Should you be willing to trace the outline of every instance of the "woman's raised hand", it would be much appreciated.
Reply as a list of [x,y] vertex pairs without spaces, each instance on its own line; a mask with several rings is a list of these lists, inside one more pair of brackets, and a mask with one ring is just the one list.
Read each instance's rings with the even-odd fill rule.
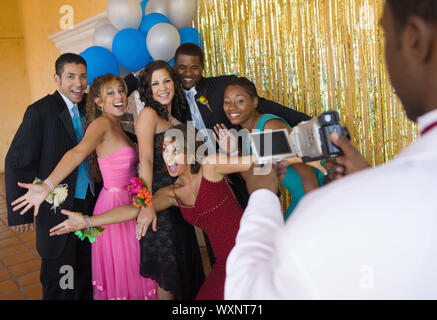
[[232,154],[238,151],[238,138],[228,130],[224,124],[217,124],[214,126],[215,136],[221,150],[222,149],[227,155]]
[[30,209],[34,206],[34,215],[37,216],[39,208],[42,203],[50,193],[50,187],[46,183],[38,184],[25,183],[17,182],[20,187],[28,189],[27,193],[13,201],[11,204],[13,206],[13,211],[16,211],[24,207],[24,209],[19,213],[22,215],[26,213]]
[[61,213],[68,216],[68,219],[57,225],[49,230],[50,234],[50,236],[59,235],[76,231],[81,230],[87,227],[87,223],[86,219],[81,213],[69,211],[62,208]]

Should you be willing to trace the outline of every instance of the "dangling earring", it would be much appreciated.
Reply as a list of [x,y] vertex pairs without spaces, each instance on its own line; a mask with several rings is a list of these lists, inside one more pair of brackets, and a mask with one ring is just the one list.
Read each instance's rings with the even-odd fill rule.
[[102,106],[97,105],[98,110],[103,114],[104,113],[103,108]]

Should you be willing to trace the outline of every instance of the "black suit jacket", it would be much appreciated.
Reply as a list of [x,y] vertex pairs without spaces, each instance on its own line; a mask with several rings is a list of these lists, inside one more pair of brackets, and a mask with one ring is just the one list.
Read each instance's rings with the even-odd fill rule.
[[[54,169],[65,153],[77,145],[77,141],[71,117],[68,108],[59,92],[55,91],[52,95],[48,95],[29,106],[25,112],[23,120],[14,137],[5,159],[5,175],[6,195],[8,214],[8,224],[12,226],[31,223],[34,221],[32,209],[22,216],[17,212],[12,211],[11,202],[24,194],[28,190],[21,188],[17,185],[17,181],[31,183],[35,177],[46,179]],[[60,213],[61,209],[73,210],[76,182],[78,169],[77,168],[60,183],[68,185],[68,196],[66,200],[55,212],[50,209],[51,205],[44,201],[41,205],[36,220],[36,244],[38,252],[42,258],[53,259],[59,257],[63,250],[69,237],[76,237],[73,233],[54,237],[49,237],[49,229],[63,221],[68,217]],[[130,75],[125,78],[128,88],[128,94],[136,89],[136,79]],[[79,112],[85,114],[86,94],[83,99],[78,105]]]
[[[28,107],[24,115],[23,121],[14,138],[5,159],[5,178],[8,215],[8,222],[10,226],[24,224],[33,222],[33,209],[22,216],[17,212],[12,211],[11,202],[25,193],[26,189],[21,188],[17,185],[17,181],[31,183],[36,176],[43,179],[48,177],[66,152],[77,145],[77,141],[69,111],[61,95],[57,91],[53,94],[46,96]],[[70,234],[54,237],[49,237],[49,229],[67,218],[59,212],[61,208],[69,210],[73,208],[77,169],[76,169],[60,183],[68,183],[69,190],[67,199],[61,207],[57,209],[56,213],[51,210],[51,205],[44,201],[39,210],[39,214],[36,218],[36,243],[38,252],[42,258],[54,259],[60,255]],[[84,102],[77,106],[83,111]]]
[[[196,86],[197,93],[195,97],[197,104],[207,129],[213,129],[214,125],[218,123],[224,123],[228,129],[229,128],[241,129],[241,127],[233,126],[228,119],[223,109],[224,93],[227,84],[233,80],[237,79],[237,77],[233,75],[221,76],[201,79]],[[270,113],[279,116],[288,122],[288,124],[292,127],[299,123],[299,122],[309,120],[310,116],[266,99],[260,97],[258,110],[263,113]],[[211,108],[212,112],[204,105],[197,100],[202,96],[206,97]],[[187,119],[191,121],[191,115],[188,109]]]

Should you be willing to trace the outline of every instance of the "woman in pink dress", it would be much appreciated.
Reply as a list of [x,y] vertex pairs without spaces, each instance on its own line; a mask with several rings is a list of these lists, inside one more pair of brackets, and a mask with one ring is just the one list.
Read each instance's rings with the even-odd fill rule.
[[[102,177],[104,186],[98,197],[94,211],[94,216],[114,208],[130,203],[127,187],[131,178],[137,176],[138,155],[135,147],[123,131],[120,121],[125,112],[127,105],[127,89],[123,79],[117,76],[107,74],[94,79],[87,98],[87,119],[88,127],[82,140],[76,147],[67,152],[47,179],[55,186],[73,171],[84,159],[90,155],[91,174],[97,180]],[[157,283],[149,278],[143,278],[140,274],[140,250],[135,231],[136,227],[136,219],[127,219],[126,222],[105,226],[106,230],[102,233],[92,245],[92,274],[93,294],[95,300],[157,300]],[[22,184],[28,191],[22,198],[38,208],[50,192],[45,184],[40,185]]]

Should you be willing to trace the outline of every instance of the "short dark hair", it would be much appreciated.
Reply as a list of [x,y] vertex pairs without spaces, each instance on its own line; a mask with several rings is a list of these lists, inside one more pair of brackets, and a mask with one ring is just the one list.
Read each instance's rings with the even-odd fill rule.
[[403,29],[409,17],[414,15],[418,16],[422,18],[428,22],[437,22],[437,0],[387,0],[398,28]]
[[65,53],[58,57],[58,58],[55,63],[55,67],[56,73],[59,77],[61,77],[63,72],[64,72],[64,68],[65,64],[72,63],[77,64],[81,64],[87,67],[87,64],[84,58],[83,58],[79,55],[72,53]]
[[204,58],[202,49],[198,46],[194,44],[190,43],[184,43],[178,47],[175,53],[175,61],[176,61],[178,56],[181,55],[197,56],[200,60],[202,67],[204,64]]

